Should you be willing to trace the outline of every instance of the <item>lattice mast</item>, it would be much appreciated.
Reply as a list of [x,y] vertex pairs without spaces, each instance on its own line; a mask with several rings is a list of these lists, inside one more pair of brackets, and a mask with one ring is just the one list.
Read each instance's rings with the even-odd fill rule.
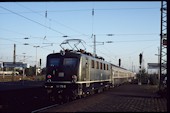
[[163,75],[167,75],[167,1],[161,1],[161,29],[160,33],[161,31],[160,36],[160,74],[159,72],[160,76],[160,82],[159,86],[162,86],[163,80],[162,81]]

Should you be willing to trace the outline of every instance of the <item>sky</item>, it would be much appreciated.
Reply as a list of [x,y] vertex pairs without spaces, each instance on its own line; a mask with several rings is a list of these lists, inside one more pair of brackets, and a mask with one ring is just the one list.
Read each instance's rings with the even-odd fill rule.
[[[139,54],[143,52],[143,62],[144,68],[147,68],[147,63],[158,63],[158,56],[157,56],[160,44],[160,19],[161,11],[160,13],[161,1],[141,2],[115,2],[111,1],[107,2],[80,2],[0,2],[0,15],[1,19],[0,24],[0,61],[7,62],[12,62],[13,58],[14,44],[16,44],[16,62],[25,62],[34,67],[36,60],[42,59],[42,67],[45,67],[46,63],[46,58],[48,54],[55,52],[60,52],[61,48],[60,45],[64,40],[71,39],[79,39],[83,40],[85,45],[86,51],[93,53],[94,49],[93,43],[94,41],[94,34],[96,38],[96,54],[103,57],[107,61],[112,63],[118,66],[118,60],[121,59],[121,66],[127,69],[132,70],[138,71],[139,67]],[[108,41],[112,41],[112,43],[107,43]]]

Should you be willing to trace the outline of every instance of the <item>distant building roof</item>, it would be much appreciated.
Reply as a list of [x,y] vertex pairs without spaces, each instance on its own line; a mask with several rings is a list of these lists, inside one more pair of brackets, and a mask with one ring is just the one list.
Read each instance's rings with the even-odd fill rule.
[[28,64],[27,63],[19,62],[14,62],[16,63],[12,62],[3,62],[3,67],[9,67],[7,68],[14,67],[21,68],[19,67],[24,68],[22,67],[27,68],[28,66]]
[[[158,63],[148,63],[148,69],[159,69],[160,68],[160,64]],[[161,65],[166,68],[166,65],[164,64]]]

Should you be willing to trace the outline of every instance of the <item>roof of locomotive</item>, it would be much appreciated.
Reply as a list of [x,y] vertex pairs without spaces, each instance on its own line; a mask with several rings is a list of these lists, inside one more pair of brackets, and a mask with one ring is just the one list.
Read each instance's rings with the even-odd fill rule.
[[[81,49],[77,51],[73,50],[69,50],[67,49],[63,51],[61,50],[60,52],[56,53],[52,53],[47,56],[51,55],[55,55],[59,54],[64,56],[66,54],[70,54],[74,55],[72,54],[76,55],[77,54],[78,55],[90,57],[96,59],[98,59],[104,62],[108,62],[107,63],[109,62],[105,61],[103,57],[100,57],[96,55],[97,56],[93,56],[90,52],[85,52],[87,51],[81,50]],[[128,70],[124,68],[111,63],[110,62],[111,65],[117,68],[123,69],[124,70]]]
[[67,54],[68,55],[69,54],[73,54],[71,55],[75,54],[76,55],[77,54],[78,55],[90,57],[92,58],[101,60],[106,62],[108,61],[105,61],[103,57],[100,57],[96,55],[96,56],[93,55],[89,52],[85,52],[87,51],[81,50],[81,49],[77,51],[73,50],[69,50],[67,49],[63,51],[61,50],[60,52],[56,53],[52,53],[47,56],[56,55],[58,55],[59,54],[63,56]]

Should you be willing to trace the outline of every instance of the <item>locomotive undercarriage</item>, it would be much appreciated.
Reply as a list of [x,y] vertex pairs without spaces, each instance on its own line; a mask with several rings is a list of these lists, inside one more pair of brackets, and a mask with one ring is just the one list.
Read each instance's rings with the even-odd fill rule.
[[48,95],[50,100],[53,101],[61,103],[66,102],[67,102],[77,99],[85,97],[89,95],[93,95],[93,94],[102,92],[104,90],[110,89],[109,88],[113,85],[108,81],[104,82],[94,82],[89,84],[91,85],[86,85],[90,83],[83,83],[75,84],[77,83],[67,84],[46,84],[45,87],[47,90]]

